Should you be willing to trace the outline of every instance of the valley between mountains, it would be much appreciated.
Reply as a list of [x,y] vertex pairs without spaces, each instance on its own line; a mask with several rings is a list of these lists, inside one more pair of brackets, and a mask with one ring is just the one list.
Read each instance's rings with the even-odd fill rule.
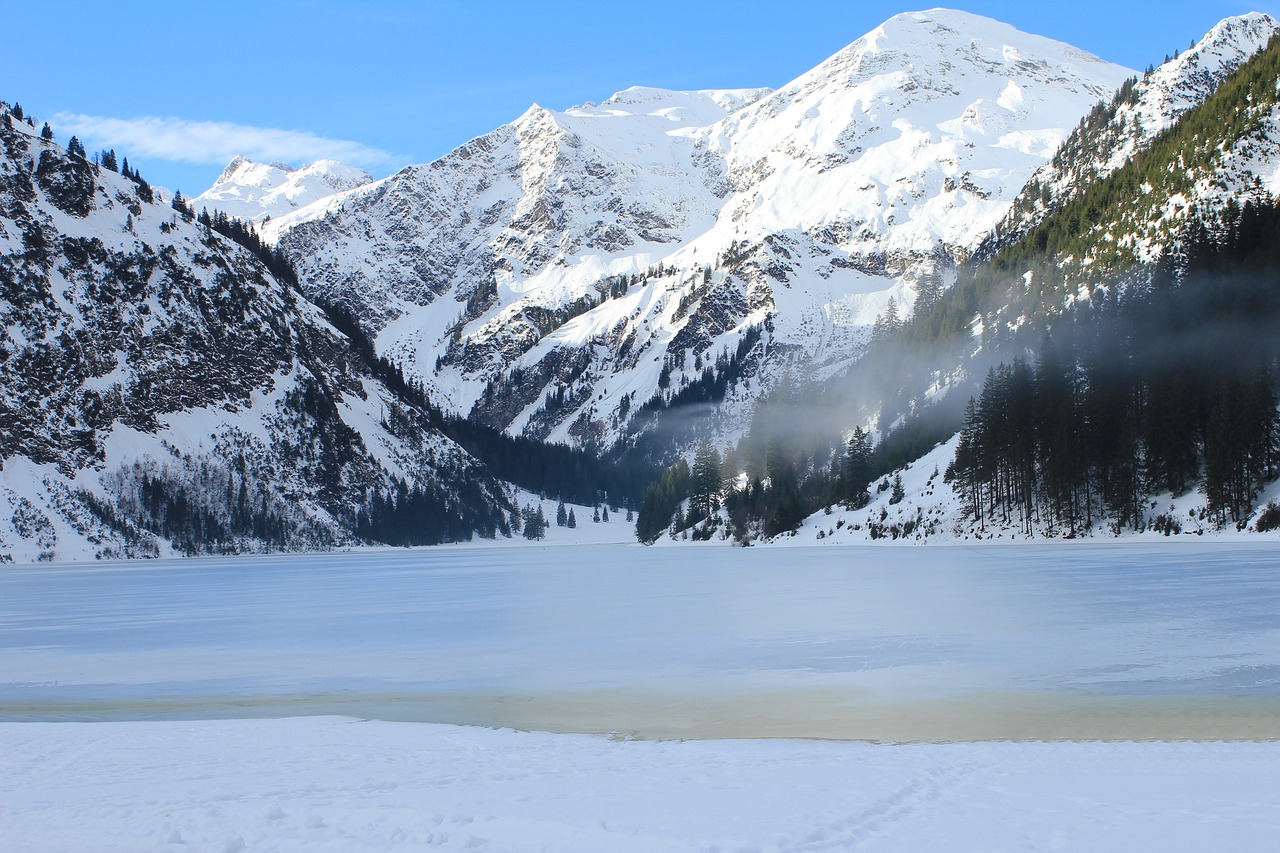
[[638,86],[559,112],[538,106],[430,163],[406,166],[383,180],[333,160],[301,166],[234,159],[211,188],[190,199],[149,183],[121,151],[90,152],[7,100],[0,111],[0,560],[21,562],[307,550],[462,541],[829,542],[1255,536],[1280,527],[1280,444],[1274,323],[1280,313],[1280,46],[1277,21],[1259,12],[1225,19],[1190,47],[1140,71],[1113,65],[1072,46],[969,13],[940,9],[899,14],[780,88],[673,91]]

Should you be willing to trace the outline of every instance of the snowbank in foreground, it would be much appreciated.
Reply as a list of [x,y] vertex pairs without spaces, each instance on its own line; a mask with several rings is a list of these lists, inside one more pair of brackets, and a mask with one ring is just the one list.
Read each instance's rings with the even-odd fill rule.
[[1280,743],[999,743],[894,745],[796,740],[652,742],[327,717],[263,720],[89,724],[0,724],[0,846],[12,851],[120,850],[305,851],[468,849],[510,851],[857,850],[1272,850],[1280,831],[1280,798],[1273,783],[1280,772]]

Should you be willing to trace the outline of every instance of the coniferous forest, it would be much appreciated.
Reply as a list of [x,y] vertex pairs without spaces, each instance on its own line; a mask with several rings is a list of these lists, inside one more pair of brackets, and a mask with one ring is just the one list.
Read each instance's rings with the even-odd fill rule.
[[[1027,531],[1041,524],[1073,535],[1105,517],[1117,528],[1142,528],[1148,501],[1161,494],[1181,495],[1200,484],[1212,522],[1241,524],[1250,516],[1259,487],[1276,476],[1278,431],[1275,374],[1280,348],[1273,330],[1280,315],[1280,208],[1247,203],[1215,236],[1201,225],[1190,229],[1182,258],[1160,262],[1143,283],[1097,290],[1092,300],[1069,311],[1043,339],[1033,364],[1020,357],[991,369],[978,396],[968,404],[955,461],[948,473],[975,519],[1017,520]],[[1157,515],[1155,524],[1176,529],[1182,521]]]
[[[862,506],[871,483],[960,431],[958,452],[946,475],[980,529],[990,522],[1071,537],[1105,520],[1113,530],[1156,528],[1173,534],[1184,521],[1159,511],[1151,502],[1197,489],[1204,494],[1209,523],[1241,525],[1252,515],[1260,487],[1280,474],[1280,426],[1276,412],[1280,340],[1272,332],[1280,320],[1280,206],[1250,203],[1228,209],[1212,223],[1192,222],[1175,249],[1154,264],[1116,275],[1061,312],[1043,314],[1016,335],[985,337],[983,355],[993,363],[969,400],[962,383],[931,406],[910,406],[910,390],[928,370],[905,355],[912,349],[952,352],[959,335],[918,341],[925,314],[872,344],[866,361],[882,368],[869,380],[886,402],[878,444],[859,427],[846,442],[816,426],[790,430],[787,443],[777,438],[789,428],[776,414],[828,396],[848,395],[847,379],[823,384],[789,380],[761,399],[756,422],[724,469],[723,499],[730,530],[741,539],[791,531],[809,514],[833,503]],[[701,517],[681,517],[678,505],[691,495],[689,469],[678,465],[651,486],[640,513],[640,538],[650,541],[665,530],[691,528]],[[938,310],[968,296],[963,288],[942,298]],[[745,470],[745,482],[729,482]]]

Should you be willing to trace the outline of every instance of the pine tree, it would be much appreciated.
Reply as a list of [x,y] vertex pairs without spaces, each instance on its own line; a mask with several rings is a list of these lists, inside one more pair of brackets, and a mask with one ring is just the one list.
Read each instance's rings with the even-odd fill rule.
[[867,487],[873,476],[873,455],[870,435],[857,424],[848,443],[844,463],[842,494],[844,499],[853,509],[865,506],[869,501]]
[[593,523],[599,523],[601,520],[600,512],[598,507],[596,507],[593,514]]
[[890,296],[887,302],[885,311],[877,317],[872,326],[871,338],[873,342],[880,342],[891,337],[901,330],[902,322],[899,317],[896,299]]
[[576,517],[573,508],[570,508],[567,515],[566,526],[569,528],[576,528]]
[[892,484],[892,488],[889,503],[891,505],[895,505],[901,502],[905,497],[905,490],[899,473],[896,472]]
[[556,516],[556,525],[562,527],[567,525],[567,512],[565,504],[563,500],[560,500],[557,507]]
[[690,500],[691,514],[700,517],[708,517],[717,507],[722,484],[721,475],[721,460],[718,453],[708,439],[703,439],[696,452],[690,483]]
[[942,275],[935,270],[927,273],[916,283],[916,298],[913,308],[913,314],[922,315],[930,310],[941,301],[943,293]]
[[601,513],[601,522],[609,522],[609,511],[607,506],[602,506]]
[[531,540],[540,540],[546,537],[546,522],[540,503],[536,510],[531,505],[527,505],[522,513],[523,531],[524,538]]
[[44,122],[40,135],[42,140],[48,141],[52,141],[54,136],[53,131],[47,122]]

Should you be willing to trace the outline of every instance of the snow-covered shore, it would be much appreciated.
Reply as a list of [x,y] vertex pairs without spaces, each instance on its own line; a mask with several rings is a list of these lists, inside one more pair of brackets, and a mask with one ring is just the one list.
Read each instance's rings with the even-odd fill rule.
[[985,743],[896,745],[800,740],[641,741],[331,717],[183,722],[0,724],[0,847],[18,853],[54,851],[334,851],[452,849],[519,851],[779,851],[1074,850],[1270,851],[1280,835],[1280,743]]

